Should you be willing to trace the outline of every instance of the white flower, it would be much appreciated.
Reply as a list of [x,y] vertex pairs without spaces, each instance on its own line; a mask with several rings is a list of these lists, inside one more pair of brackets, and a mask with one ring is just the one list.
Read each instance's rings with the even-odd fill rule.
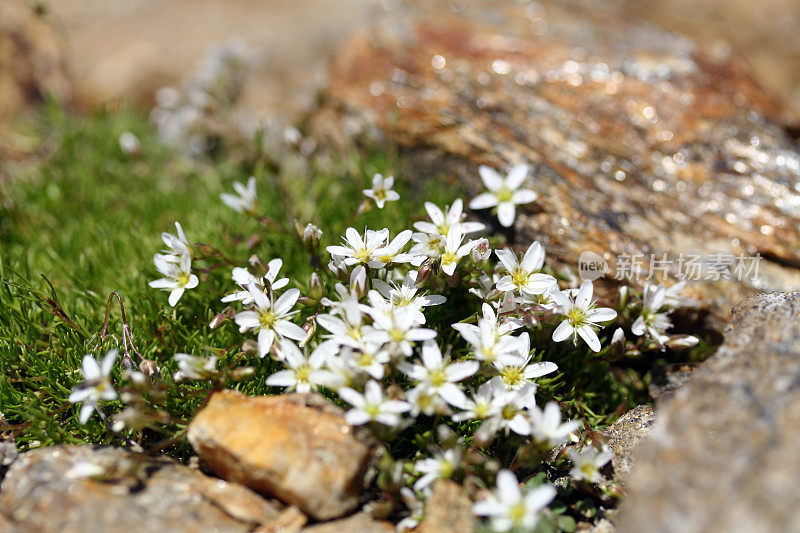
[[459,262],[465,255],[469,254],[475,244],[475,241],[470,241],[465,244],[461,244],[463,240],[464,236],[461,225],[457,224],[452,226],[449,230],[447,235],[444,249],[441,255],[441,270],[449,276],[452,276]]
[[173,262],[179,262],[184,255],[189,255],[191,259],[191,248],[186,237],[181,225],[177,222],[175,222],[177,236],[164,231],[161,236],[163,241],[167,247],[164,253],[167,257],[164,258]]
[[561,411],[558,405],[554,402],[548,402],[542,411],[538,406],[532,406],[529,410],[529,418],[532,425],[532,436],[535,442],[540,446],[547,449],[551,449],[564,442],[568,439],[569,435],[578,429],[580,423],[573,421],[561,422]]
[[496,391],[505,393],[506,390],[499,378],[495,377],[479,386],[478,390],[472,394],[472,398],[468,399],[463,411],[452,416],[453,421],[458,422],[469,420],[484,420],[497,414],[502,407],[501,402],[498,398]]
[[286,392],[295,390],[300,393],[305,393],[316,390],[318,386],[323,385],[330,381],[327,370],[322,369],[330,352],[325,345],[318,346],[310,355],[305,354],[291,341],[284,339],[280,342],[280,357],[287,369],[272,374],[266,380],[266,386],[286,387]]
[[367,310],[373,318],[373,326],[376,331],[372,339],[376,342],[386,343],[392,355],[402,354],[408,357],[412,352],[412,343],[433,339],[437,334],[435,330],[418,327],[413,309],[403,308],[392,308],[392,312],[388,314],[382,311],[377,312],[369,307]]
[[293,288],[288,290],[275,301],[273,292],[268,296],[257,285],[251,284],[248,288],[256,309],[239,312],[234,319],[242,333],[249,331],[258,332],[259,357],[264,357],[269,351],[276,337],[280,340],[285,337],[299,341],[305,338],[306,332],[299,326],[289,320],[298,311],[291,311],[300,296],[300,290]]
[[410,263],[414,257],[411,253],[402,253],[402,250],[411,238],[412,234],[411,230],[404,230],[397,235],[389,244],[378,249],[374,253],[374,260],[368,265],[374,268],[379,268],[391,263]]
[[556,342],[560,342],[571,336],[576,343],[578,334],[594,352],[599,352],[601,348],[599,339],[593,328],[600,323],[612,320],[618,315],[615,310],[608,308],[596,308],[596,302],[592,300],[593,290],[592,282],[587,280],[583,282],[577,293],[574,291],[554,292],[550,294],[558,306],[558,310],[565,318],[553,332],[552,339]]
[[397,192],[393,190],[394,178],[391,176],[385,178],[380,174],[375,174],[372,181],[372,188],[370,189],[363,190],[363,194],[368,197],[373,199],[379,209],[383,208],[386,202],[399,200],[400,196]]
[[441,397],[424,384],[420,384],[407,392],[407,400],[411,406],[411,416],[416,417],[422,414],[427,416],[440,415],[451,415],[452,413],[447,402]]
[[478,371],[480,364],[476,361],[464,361],[452,362],[444,359],[438,346],[434,341],[428,341],[423,344],[421,352],[421,364],[411,364],[404,362],[400,363],[399,368],[412,379],[424,386],[432,393],[437,394],[449,404],[455,407],[465,408],[467,404],[467,398],[456,383],[470,377]]
[[665,290],[665,298],[663,304],[668,307],[674,308],[679,307],[684,304],[685,299],[680,294],[686,285],[686,281],[680,281]]
[[236,195],[226,193],[222,193],[220,197],[224,204],[238,212],[250,215],[255,215],[258,211],[256,188],[256,182],[255,177],[250,177],[246,186],[237,181],[233,185]]
[[447,301],[444,296],[438,295],[418,294],[416,283],[418,272],[412,270],[405,275],[402,284],[390,283],[377,279],[373,280],[373,285],[383,297],[389,300],[394,307],[407,307],[416,311],[416,318],[419,323],[425,323],[425,319],[421,308],[435,305],[439,305]]
[[631,331],[634,335],[641,336],[646,334],[653,340],[658,343],[663,345],[669,338],[664,332],[672,326],[667,314],[658,312],[664,304],[666,296],[666,289],[660,285],[645,284],[643,292],[643,301],[641,314],[632,325]]
[[547,362],[530,363],[530,340],[527,332],[517,338],[515,353],[508,353],[498,356],[493,363],[505,386],[510,390],[517,390],[528,384],[532,384],[534,379],[556,371],[558,367],[555,363]]
[[69,396],[68,401],[72,403],[82,403],[78,421],[83,425],[87,422],[95,408],[103,401],[116,399],[118,396],[110,381],[110,375],[118,355],[118,349],[113,349],[108,351],[101,362],[90,355],[85,355],[82,362],[82,373],[85,380],[77,386]]
[[447,235],[450,229],[453,225],[460,224],[465,235],[481,231],[485,229],[484,224],[477,222],[467,222],[463,221],[465,216],[463,213],[463,203],[461,199],[456,199],[450,207],[446,207],[443,212],[437,205],[430,202],[425,202],[425,208],[430,218],[431,222],[421,221],[414,223],[414,228],[423,233],[432,234]]
[[421,460],[416,463],[414,467],[416,471],[423,474],[414,484],[414,490],[419,491],[423,491],[427,488],[437,479],[441,478],[446,479],[452,477],[461,462],[462,453],[460,448],[450,448],[434,457]]
[[584,480],[591,483],[599,482],[602,477],[599,471],[613,456],[612,452],[607,450],[599,451],[593,446],[584,446],[582,450],[578,451],[574,447],[570,447],[568,451],[569,456],[573,463],[573,467],[570,473],[571,477],[577,480]]
[[279,272],[282,266],[282,261],[279,257],[270,261],[267,265],[267,272],[262,277],[258,278],[250,273],[246,268],[236,267],[232,270],[232,279],[242,290],[236,292],[226,296],[221,299],[222,302],[227,303],[235,301],[239,301],[246,306],[254,301],[248,289],[251,284],[254,284],[263,290],[270,289],[274,291],[279,290],[289,284],[289,278],[277,278]]
[[445,242],[445,236],[437,233],[433,234],[423,233],[412,233],[412,239],[416,244],[408,251],[414,258],[411,263],[417,267],[427,259],[433,259],[437,258],[441,255]]
[[365,324],[361,305],[354,300],[347,300],[337,307],[340,317],[333,314],[322,314],[317,316],[317,323],[331,333],[327,341],[337,346],[347,346],[358,349],[362,348],[367,340],[378,342],[374,328]]
[[322,230],[316,225],[312,223],[308,223],[303,230],[302,237],[302,241],[307,244],[315,246],[319,241],[323,234]]
[[342,399],[354,407],[345,414],[346,421],[352,425],[361,425],[371,421],[375,421],[391,427],[400,424],[400,414],[409,411],[411,407],[407,402],[385,399],[380,385],[375,381],[368,381],[365,386],[365,391],[363,395],[348,387],[341,388],[338,392]]
[[498,532],[505,532],[515,528],[520,530],[531,531],[535,528],[540,516],[541,511],[554,499],[556,493],[554,488],[550,485],[542,485],[529,490],[524,495],[514,474],[508,470],[501,470],[497,476],[497,488],[487,499],[474,503],[473,512],[478,516],[490,517],[492,529]]
[[125,131],[120,134],[118,141],[121,149],[124,154],[130,156],[136,156],[141,154],[142,149],[141,144],[137,136],[133,133],[129,131]]
[[154,262],[157,269],[165,277],[149,282],[150,287],[170,292],[168,300],[169,305],[174,307],[180,299],[186,289],[191,289],[197,287],[199,280],[196,275],[191,273],[191,256],[187,253],[183,253],[177,262],[172,260],[173,256],[158,254],[154,254]]
[[499,250],[495,252],[508,273],[497,282],[497,290],[504,292],[515,291],[532,295],[541,294],[547,291],[557,283],[554,277],[540,272],[544,264],[545,252],[539,242],[533,242],[529,247],[520,261],[515,253],[509,249]]
[[484,209],[497,206],[497,213],[500,224],[505,227],[509,227],[513,225],[515,217],[515,206],[535,201],[538,195],[532,190],[520,188],[528,173],[528,166],[524,164],[519,164],[512,167],[505,178],[498,174],[494,169],[483,165],[479,167],[479,172],[484,184],[489,191],[481,194],[471,200],[469,205],[471,209]]
[[511,331],[523,325],[516,319],[508,319],[499,325],[498,318],[491,306],[486,303],[482,304],[483,318],[479,319],[478,325],[459,323],[452,325],[471,346],[476,359],[489,362],[496,360],[498,356],[513,353],[517,348],[517,339],[509,335]]
[[344,359],[349,367],[360,373],[368,375],[374,379],[379,380],[383,378],[385,374],[385,365],[389,363],[390,359],[389,353],[378,344],[366,342],[358,351],[350,349],[344,350],[341,357]]
[[180,381],[188,379],[203,380],[213,377],[217,374],[216,368],[217,360],[217,356],[212,356],[208,358],[182,353],[176,353],[174,359],[178,364],[179,369],[174,375],[175,381]]
[[379,268],[385,265],[377,261],[377,251],[386,245],[389,235],[389,230],[385,228],[381,230],[377,231],[366,229],[363,240],[357,230],[351,227],[346,229],[344,241],[344,245],[340,246],[329,246],[326,248],[329,253],[333,255],[342,257],[345,264],[350,266],[361,263],[366,264],[373,268]]

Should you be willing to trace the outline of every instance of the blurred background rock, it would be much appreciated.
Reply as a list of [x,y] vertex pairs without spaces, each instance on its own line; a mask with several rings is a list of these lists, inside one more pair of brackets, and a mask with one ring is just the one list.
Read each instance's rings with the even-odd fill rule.
[[[315,90],[324,83],[326,60],[345,38],[383,6],[379,0],[305,0],[298,2],[276,0],[56,0],[49,1],[3,0],[0,4],[0,119],[51,92],[63,100],[73,99],[80,108],[87,109],[99,104],[135,104],[150,108],[157,88],[176,83],[194,71],[210,47],[239,38],[255,53],[256,67],[244,95],[244,106],[267,115],[277,111],[288,119],[313,102]],[[610,0],[622,17],[636,17],[685,35],[716,54],[737,54],[747,62],[760,83],[795,110],[800,110],[800,3],[795,0],[711,0],[700,3],[688,0]]]

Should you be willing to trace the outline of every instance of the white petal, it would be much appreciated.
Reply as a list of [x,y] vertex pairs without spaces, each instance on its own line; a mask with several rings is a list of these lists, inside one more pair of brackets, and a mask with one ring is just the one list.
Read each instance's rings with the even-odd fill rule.
[[482,164],[479,168],[479,174],[487,188],[492,191],[496,190],[503,186],[504,179],[497,173],[497,171],[490,167]]
[[556,342],[560,342],[566,339],[572,335],[574,330],[573,326],[565,319],[554,331],[552,336],[552,340]]
[[584,339],[588,346],[595,352],[599,352],[601,348],[601,344],[597,335],[591,327],[587,326],[584,326],[577,329],[577,331],[579,336]]
[[498,199],[494,194],[490,193],[482,193],[477,196],[470,201],[469,206],[472,209],[485,209],[496,206],[498,203]]
[[500,224],[504,227],[510,227],[514,224],[515,214],[516,209],[514,204],[510,202],[503,202],[498,205],[498,210],[497,214]]

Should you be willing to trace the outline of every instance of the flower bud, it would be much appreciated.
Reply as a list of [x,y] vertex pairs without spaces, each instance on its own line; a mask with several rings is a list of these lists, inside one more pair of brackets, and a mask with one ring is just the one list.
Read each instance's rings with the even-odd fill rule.
[[321,229],[314,224],[310,223],[305,226],[302,232],[301,238],[304,244],[310,248],[315,248],[319,243],[321,237],[323,233]]
[[144,376],[148,378],[157,377],[160,375],[160,371],[157,365],[154,361],[148,359],[144,359],[139,363],[139,368],[141,372]]
[[258,354],[259,350],[258,344],[256,340],[248,339],[243,342],[242,347],[242,351],[250,355]]
[[426,285],[430,281],[434,274],[433,270],[427,261],[418,269],[417,276],[415,282],[415,287],[420,288]]
[[481,266],[487,262],[491,255],[492,251],[489,245],[488,239],[484,238],[480,238],[472,249],[471,256],[472,262],[477,266]]
[[675,350],[679,350],[691,348],[695,346],[699,343],[699,339],[692,335],[672,335],[666,343],[669,348]]
[[617,328],[612,336],[610,349],[611,353],[617,356],[621,356],[625,354],[626,340],[623,329],[621,328]]
[[350,291],[355,294],[356,294],[359,299],[364,297],[367,292],[367,286],[368,280],[366,268],[362,265],[358,265],[353,271],[350,276]]
[[255,367],[241,367],[235,369],[231,371],[230,375],[232,379],[236,380],[240,380],[248,377],[252,375],[255,371]]
[[345,280],[348,274],[348,267],[345,263],[343,257],[333,256],[332,260],[328,264],[328,268],[338,279]]
[[315,272],[311,274],[308,286],[308,294],[309,298],[315,301],[319,301],[326,296],[326,291],[322,280],[318,273]]
[[315,334],[317,329],[316,325],[316,321],[314,316],[312,316],[302,325],[302,329],[307,333],[303,340],[299,342],[299,346],[303,347],[312,339]]
[[269,268],[267,263],[266,263],[256,254],[252,254],[248,260],[248,263],[251,269],[253,274],[256,278],[260,278],[267,274]]
[[209,323],[209,329],[215,329],[228,320],[228,316],[227,312],[223,312],[214,316]]
[[619,305],[621,309],[627,306],[628,300],[628,287],[624,285],[619,287],[618,291],[619,299]]

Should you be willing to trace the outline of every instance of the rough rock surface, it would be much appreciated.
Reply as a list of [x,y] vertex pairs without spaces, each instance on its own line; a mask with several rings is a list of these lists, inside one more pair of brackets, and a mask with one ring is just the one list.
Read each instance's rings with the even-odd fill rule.
[[637,406],[625,414],[605,431],[609,439],[609,444],[614,454],[612,461],[614,472],[614,478],[619,481],[624,481],[630,472],[632,465],[632,456],[635,449],[647,435],[652,428],[655,418],[654,410],[648,406]]
[[317,395],[292,394],[255,398],[247,397],[233,391],[223,391],[213,396],[206,407],[198,413],[189,427],[188,438],[200,457],[219,475],[298,506],[303,511],[317,520],[327,520],[341,516],[356,507],[361,496],[372,451],[369,445],[354,435],[354,430],[346,423],[339,410]]
[[83,446],[60,446],[38,449],[21,455],[12,465],[3,481],[0,493],[0,516],[4,515],[19,530],[27,531],[69,533],[127,532],[140,530],[144,526],[148,531],[223,532],[248,531],[279,516],[280,507],[244,487],[209,477],[166,458],[154,458],[120,449]]
[[7,118],[24,107],[40,100],[47,94],[51,93],[63,99],[68,99],[70,92],[70,81],[67,75],[63,47],[52,26],[44,16],[37,13],[33,3],[22,0],[3,0],[0,4],[0,120]]
[[696,370],[686,385],[676,391],[673,397],[659,405],[657,421],[650,435],[634,454],[635,464],[628,481],[628,498],[623,502],[618,526],[621,532],[647,531],[688,533],[706,531],[746,532],[761,531],[800,531],[800,454],[798,450],[798,429],[800,425],[800,292],[752,296],[736,306],[723,344],[718,352]]
[[432,494],[426,505],[424,518],[417,528],[417,533],[461,533],[473,530],[472,514],[472,504],[463,487],[456,483],[448,480],[440,479],[435,482]]
[[[649,271],[651,255],[673,262],[672,274],[695,276],[687,261],[702,265],[701,281],[691,282],[685,293],[712,311],[721,327],[732,303],[762,288],[787,290],[800,287],[800,193],[800,155],[797,147],[774,120],[782,111],[733,60],[717,60],[684,38],[629,19],[598,1],[575,2],[416,2],[426,7],[396,14],[353,40],[333,61],[326,99],[311,121],[312,131],[334,143],[347,143],[347,135],[369,133],[387,137],[415,156],[408,170],[419,179],[458,178],[472,197],[483,188],[476,169],[479,162],[497,167],[527,161],[535,167],[526,185],[540,193],[537,201],[522,208],[517,224],[519,245],[540,239],[556,262],[574,269],[581,251],[591,250],[608,259],[612,277],[626,277],[617,256],[639,256],[641,271]],[[745,260],[741,282],[723,279],[733,257],[763,255],[756,279]]]
[[395,533],[395,527],[389,522],[376,520],[365,513],[357,513],[355,515],[342,519],[316,525],[303,529],[302,532],[308,533]]

